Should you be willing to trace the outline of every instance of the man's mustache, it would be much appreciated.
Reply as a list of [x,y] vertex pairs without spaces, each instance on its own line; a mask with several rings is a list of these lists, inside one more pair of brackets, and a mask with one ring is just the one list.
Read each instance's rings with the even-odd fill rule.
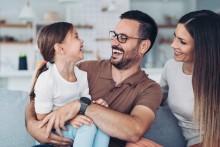
[[125,51],[121,48],[117,46],[113,45],[112,48],[113,49],[115,49],[123,52]]

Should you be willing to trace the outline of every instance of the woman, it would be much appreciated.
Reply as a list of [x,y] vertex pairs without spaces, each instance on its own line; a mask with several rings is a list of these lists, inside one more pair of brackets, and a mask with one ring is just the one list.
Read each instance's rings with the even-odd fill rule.
[[220,63],[220,16],[213,12],[208,10],[197,11],[191,12],[181,17],[174,33],[174,38],[171,46],[174,50],[174,59],[169,60],[165,65],[160,83],[164,93],[164,100],[166,100],[171,110],[178,120],[187,141],[187,146],[194,147],[220,147],[220,122],[219,124],[220,116]]

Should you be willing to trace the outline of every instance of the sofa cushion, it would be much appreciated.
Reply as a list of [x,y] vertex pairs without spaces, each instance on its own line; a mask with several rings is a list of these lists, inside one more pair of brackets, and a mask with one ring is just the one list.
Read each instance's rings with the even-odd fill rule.
[[0,110],[0,138],[0,144],[5,147],[12,147],[16,146],[23,147],[29,147],[34,145],[35,144],[35,140],[30,136],[26,130],[25,123],[25,107],[29,100],[28,95],[26,92],[20,91],[13,91],[6,89],[1,89],[0,87],[0,105],[1,103]]
[[178,121],[167,106],[163,106],[158,109],[155,121],[154,122],[150,129],[144,135],[144,137],[161,145],[164,147],[186,147],[186,141],[182,133],[182,131],[179,125],[178,126]]

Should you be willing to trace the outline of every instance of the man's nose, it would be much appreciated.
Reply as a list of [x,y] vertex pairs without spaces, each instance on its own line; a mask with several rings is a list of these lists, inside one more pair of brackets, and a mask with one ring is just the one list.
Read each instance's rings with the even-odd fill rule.
[[111,43],[113,45],[117,45],[121,43],[117,40],[117,36],[113,37],[112,36]]

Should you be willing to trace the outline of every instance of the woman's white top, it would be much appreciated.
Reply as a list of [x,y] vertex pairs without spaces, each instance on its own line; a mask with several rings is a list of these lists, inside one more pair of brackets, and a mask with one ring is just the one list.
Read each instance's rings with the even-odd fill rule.
[[188,142],[187,146],[194,144],[201,143],[200,139],[197,128],[198,128],[193,120],[194,102],[194,95],[192,85],[192,75],[187,75],[183,72],[182,67],[183,69],[183,62],[178,62],[173,59],[170,59],[165,65],[163,71],[161,79],[160,84],[163,90],[163,98],[167,100],[168,105],[172,112],[178,120],[179,122],[180,127],[182,128],[183,134]]

